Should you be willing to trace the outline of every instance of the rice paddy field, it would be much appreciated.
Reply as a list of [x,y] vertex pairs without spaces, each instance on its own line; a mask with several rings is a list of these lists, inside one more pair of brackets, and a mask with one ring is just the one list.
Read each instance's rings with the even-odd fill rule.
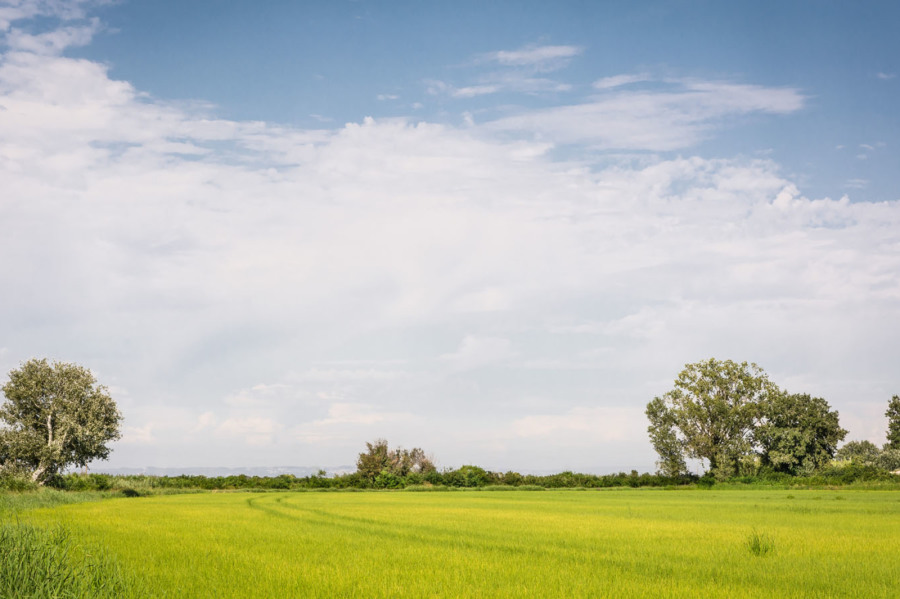
[[428,493],[378,492],[211,493],[110,499],[26,511],[18,516],[41,528],[61,525],[86,553],[100,549],[126,573],[132,597],[728,597],[900,597],[900,491],[672,489],[643,489]]

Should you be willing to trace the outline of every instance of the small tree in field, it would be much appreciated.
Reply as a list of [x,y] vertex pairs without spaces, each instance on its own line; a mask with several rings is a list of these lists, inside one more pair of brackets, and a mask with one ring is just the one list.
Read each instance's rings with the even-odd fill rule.
[[0,454],[4,468],[22,469],[30,471],[32,480],[43,484],[49,477],[72,465],[84,467],[94,459],[107,459],[110,453],[109,442],[120,438],[121,415],[105,387],[98,384],[91,371],[75,364],[33,359],[9,373],[9,380],[2,388],[6,400],[0,408],[0,418],[5,426],[0,431]]
[[373,442],[366,442],[367,451],[359,455],[357,462],[357,473],[365,478],[373,481],[383,473],[389,474],[395,477],[404,477],[411,473],[425,473],[436,470],[432,462],[421,448],[415,448],[408,450],[398,448],[390,451],[387,440],[378,439]]

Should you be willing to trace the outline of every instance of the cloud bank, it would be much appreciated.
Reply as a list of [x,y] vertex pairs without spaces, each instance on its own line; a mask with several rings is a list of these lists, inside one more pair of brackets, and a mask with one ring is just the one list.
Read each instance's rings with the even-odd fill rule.
[[[345,465],[376,436],[407,446],[423,446],[447,466],[474,462],[493,469],[652,469],[653,456],[644,434],[643,405],[667,389],[683,364],[712,356],[759,362],[778,384],[823,396],[839,409],[852,437],[879,439],[883,404],[896,390],[900,317],[900,204],[806,197],[772,160],[691,156],[690,147],[745,115],[791,115],[805,107],[801,90],[702,80],[650,81],[638,75],[600,79],[592,98],[460,126],[409,119],[369,118],[330,129],[312,130],[217,118],[209,106],[166,103],[111,77],[103,64],[65,56],[66,47],[87,43],[100,26],[76,10],[60,29],[27,36],[13,26],[17,19],[54,10],[55,3],[6,3],[0,15],[6,46],[0,59],[0,218],[5,233],[0,238],[0,365],[6,371],[34,355],[83,362],[113,389],[128,424],[111,466]],[[484,60],[519,67],[570,59],[582,51],[565,45],[493,53]],[[642,151],[641,157],[605,154],[599,163],[589,159],[597,149]],[[559,159],[553,152],[566,143],[582,148]]]

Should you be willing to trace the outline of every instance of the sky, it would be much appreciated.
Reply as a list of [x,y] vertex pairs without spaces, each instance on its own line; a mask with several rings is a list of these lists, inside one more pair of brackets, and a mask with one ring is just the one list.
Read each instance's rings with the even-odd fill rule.
[[314,466],[351,466],[368,441],[384,437],[394,446],[423,447],[442,468],[473,463],[492,470],[608,472],[655,469],[643,408],[670,388],[683,365],[710,358],[755,362],[782,388],[826,398],[852,438],[884,443],[887,401],[900,391],[900,221],[900,6],[893,2],[384,2],[0,0],[0,377],[35,356],[88,366],[119,404],[125,423],[109,461],[92,468]]

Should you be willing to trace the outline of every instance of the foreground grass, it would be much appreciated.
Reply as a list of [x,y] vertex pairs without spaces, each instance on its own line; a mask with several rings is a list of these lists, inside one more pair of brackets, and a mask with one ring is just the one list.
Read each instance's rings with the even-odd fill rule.
[[36,524],[51,526],[61,522],[87,546],[103,546],[135,579],[137,589],[155,597],[680,597],[894,597],[900,570],[900,493],[883,491],[639,490],[603,491],[415,493],[229,493],[113,499],[30,511],[27,517]]
[[0,524],[0,596],[8,599],[21,598],[97,599],[122,597],[130,592],[128,580],[116,566],[101,554],[92,554],[73,542],[68,532],[63,527],[41,528],[17,522]]

